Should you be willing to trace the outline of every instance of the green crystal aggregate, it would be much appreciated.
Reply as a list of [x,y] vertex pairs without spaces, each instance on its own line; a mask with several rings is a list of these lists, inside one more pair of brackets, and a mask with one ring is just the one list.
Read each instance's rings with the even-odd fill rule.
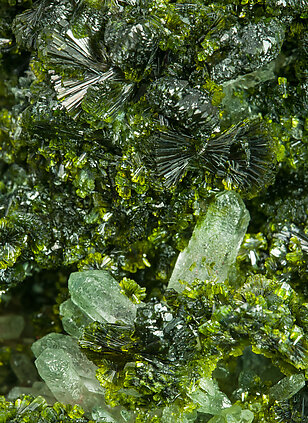
[[[1,237],[4,241],[1,269],[3,289],[16,284],[35,271],[66,266],[75,269],[107,268],[120,278],[136,274],[138,281],[148,280],[147,285],[166,283],[171,272],[170,256],[174,258],[187,242],[197,217],[205,206],[213,189],[234,188],[250,196],[272,182],[276,162],[282,148],[279,137],[272,130],[271,118],[256,108],[229,119],[228,105],[233,102],[234,93],[230,94],[228,103],[222,107],[223,85],[219,85],[213,59],[213,73],[209,72],[207,61],[198,59],[209,36],[208,44],[214,43],[208,32],[209,27],[221,39],[221,32],[228,32],[236,20],[236,13],[227,5],[197,3],[188,6],[157,2],[129,3],[112,7],[109,3],[91,6],[86,2],[44,2],[37,4],[14,19],[12,26],[20,55],[27,49],[30,62],[27,71],[22,73],[12,92],[7,92],[17,103],[3,110],[1,124],[3,139],[3,171]],[[282,35],[273,48],[261,57],[258,51],[250,56],[251,65],[258,68],[276,59],[280,49]],[[270,30],[261,21],[258,36],[268,40]],[[245,41],[250,23],[242,22],[244,34],[237,40],[239,47]],[[236,66],[236,72],[247,72],[251,69]],[[230,60],[239,53],[230,49]]]
[[10,422],[14,423],[25,422],[42,423],[40,422],[65,423],[73,422],[78,423],[92,423],[94,422],[84,417],[84,411],[77,405],[72,406],[59,403],[55,403],[53,406],[49,406],[46,402],[44,398],[39,396],[35,398],[28,395],[23,397],[22,399],[18,399],[14,402],[7,402],[4,397],[0,397],[0,418],[2,423]]
[[0,0],[0,383],[0,422],[53,422],[250,423],[303,423],[308,421],[307,371],[308,367],[308,210],[307,181],[308,0],[175,0],[37,0]]

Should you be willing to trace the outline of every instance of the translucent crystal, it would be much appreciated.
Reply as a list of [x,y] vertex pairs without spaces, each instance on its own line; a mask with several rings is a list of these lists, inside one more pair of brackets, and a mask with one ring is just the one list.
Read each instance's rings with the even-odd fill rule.
[[110,323],[114,323],[120,320],[131,325],[136,317],[136,305],[131,302],[125,295],[121,293],[121,288],[119,284],[107,271],[99,270],[88,271],[72,273],[68,282],[69,289],[73,303],[81,309],[90,319],[102,322],[106,321]]
[[230,407],[221,411],[220,415],[216,416],[215,416],[211,419],[210,419],[208,423],[250,423],[252,422],[254,418],[254,414],[249,410],[244,410],[238,405],[234,405]]
[[[123,419],[122,415],[117,413],[111,413],[110,410],[111,409],[107,410],[106,406],[104,407],[94,407],[94,408],[91,415],[95,422],[114,423],[125,423],[127,420]],[[132,423],[133,422],[132,418],[131,420],[128,420],[128,421]]]
[[182,413],[180,407],[176,404],[172,404],[170,405],[165,407],[163,410],[161,422],[164,423],[191,423],[195,422],[195,421],[197,417],[197,413],[195,409],[191,412]]
[[301,389],[305,386],[305,376],[302,374],[295,374],[291,376],[283,378],[279,382],[269,389],[269,395],[276,400],[279,401],[287,400],[297,393]]
[[249,222],[249,214],[239,194],[231,191],[226,191],[217,195],[214,201],[210,205],[206,214],[197,224],[188,245],[179,255],[169,282],[168,288],[172,288],[180,292],[183,290],[185,285],[180,283],[180,281],[191,282],[196,278],[203,280],[215,277],[218,281],[223,281],[227,278],[231,266],[235,260]]
[[83,329],[93,321],[90,317],[81,311],[79,307],[74,304],[71,299],[69,299],[60,305],[60,313],[63,327],[67,333],[74,337],[78,339],[82,335]]
[[231,402],[219,389],[217,385],[213,380],[206,378],[202,378],[199,383],[198,388],[188,394],[193,401],[199,405],[198,410],[200,412],[211,414],[215,415],[220,413],[222,409],[226,408],[231,406]]
[[91,411],[93,406],[99,404],[104,403],[104,391],[96,379],[95,375],[97,367],[82,354],[77,343],[72,337],[60,334],[51,333],[33,344],[32,349],[37,358],[35,362],[37,368],[40,375],[58,401],[71,404],[78,403],[86,410]]
[[23,353],[14,353],[11,357],[10,363],[11,367],[17,378],[20,384],[25,385],[29,385],[36,381],[38,378],[37,372],[32,360],[30,360],[29,356]]
[[31,395],[34,397],[41,396],[46,399],[46,400],[48,404],[52,404],[57,401],[56,400],[52,393],[44,382],[41,382],[37,381],[31,386],[33,387],[14,387],[9,393],[7,397],[8,401],[12,401],[22,396],[23,395]]
[[4,316],[0,316],[0,341],[16,339],[18,339],[24,327],[25,322],[23,317],[19,315],[6,315]]
[[93,410],[99,409],[101,414],[104,415],[106,422],[119,423],[123,422],[120,412],[122,411],[121,407],[116,407],[112,408],[106,405],[104,397],[104,390],[99,383],[95,376],[97,368],[81,351],[76,340],[70,336],[54,333],[50,333],[33,344],[32,351],[37,358],[35,362],[39,374],[44,381],[51,392],[58,401],[69,404],[74,404],[78,403],[84,409],[88,416],[91,416]]

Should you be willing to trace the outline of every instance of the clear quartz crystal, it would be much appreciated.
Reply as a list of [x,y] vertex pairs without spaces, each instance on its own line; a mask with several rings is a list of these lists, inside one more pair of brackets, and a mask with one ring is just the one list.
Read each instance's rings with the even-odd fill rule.
[[32,387],[16,387],[12,388],[10,392],[8,393],[7,398],[10,401],[14,401],[18,398],[24,395],[31,395],[35,397],[42,396],[46,400],[48,404],[53,404],[57,401],[56,400],[52,393],[44,382],[37,381],[33,383]]
[[116,408],[112,409],[105,404],[104,395],[104,390],[100,385],[95,376],[97,368],[82,352],[79,348],[77,341],[71,337],[66,335],[51,333],[34,343],[32,347],[34,354],[37,358],[35,362],[37,368],[40,375],[56,399],[62,403],[73,404],[79,403],[89,416],[94,407],[100,407],[110,417],[108,421],[113,422],[122,421],[119,415],[120,409]]
[[[103,391],[95,377],[95,373],[97,368],[81,351],[76,340],[69,336],[55,333],[50,333],[33,344],[32,350],[37,359],[35,363],[41,376],[49,386],[46,379],[41,375],[40,371],[42,367],[37,365],[39,364],[43,364],[43,370],[46,371],[44,363],[42,363],[42,357],[47,351],[51,351],[55,357],[62,352],[71,356],[71,362],[77,374],[84,380],[89,379],[93,379],[97,382],[98,392]],[[51,362],[49,359],[46,365],[55,369],[55,365],[50,366]],[[65,380],[63,380],[64,384]]]
[[11,368],[16,376],[18,381],[21,385],[29,385],[33,383],[37,380],[37,372],[35,367],[32,361],[28,355],[24,353],[16,352],[12,354],[10,361]]
[[216,416],[215,416],[208,421],[208,423],[252,423],[253,419],[254,419],[254,415],[251,411],[246,409],[244,411],[239,405],[235,405],[235,404],[230,407],[222,410],[220,414]]
[[269,389],[269,396],[278,401],[282,401],[287,400],[297,393],[301,389],[305,386],[305,378],[304,374],[295,374],[291,376],[283,378],[276,384]]
[[206,378],[202,378],[199,382],[199,386],[187,394],[192,400],[193,398],[194,403],[198,403],[200,406],[198,409],[199,412],[216,415],[220,413],[222,409],[230,407],[231,403],[227,396],[220,391],[217,385],[217,383],[210,379]]
[[86,355],[81,351],[76,340],[71,336],[55,333],[51,333],[32,344],[32,350],[36,358],[35,364],[41,377],[45,382],[55,399],[63,403],[72,404],[79,404],[85,411],[87,416],[91,416],[93,411],[99,409],[104,416],[106,422],[115,423],[124,423],[121,413],[122,407],[110,407],[105,402],[104,395],[105,391],[101,386],[96,378],[96,374],[97,366],[87,359]]
[[71,299],[66,300],[68,301],[63,302],[60,306],[60,314],[62,318],[62,324],[64,329],[67,333],[75,338],[79,339],[85,327],[89,325],[93,320],[87,315],[82,311],[81,311],[79,307],[74,304]]
[[113,324],[117,321],[122,321],[128,324],[132,324],[136,316],[136,312],[137,306],[130,301],[125,295],[121,293],[121,288],[119,284],[107,271],[101,270],[95,270],[91,271],[77,272],[71,274],[68,284],[72,302],[85,314],[91,319],[102,322],[106,321]]
[[228,276],[231,266],[235,262],[238,251],[246,232],[250,217],[248,212],[239,194],[232,191],[226,191],[216,195],[214,200],[210,205],[205,216],[198,221],[188,245],[179,255],[169,282],[168,289],[172,288],[179,292],[183,291],[185,284],[189,284],[197,278],[201,280],[211,279],[214,277],[219,281],[224,281]]

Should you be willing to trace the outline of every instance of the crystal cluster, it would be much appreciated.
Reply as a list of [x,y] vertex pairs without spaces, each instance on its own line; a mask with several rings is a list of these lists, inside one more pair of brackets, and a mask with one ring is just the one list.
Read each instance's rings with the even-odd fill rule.
[[114,323],[119,320],[132,324],[136,315],[136,306],[126,297],[121,292],[121,288],[117,281],[105,271],[88,271],[84,272],[71,274],[69,281],[69,289],[72,297],[61,305],[60,310],[63,317],[63,324],[65,331],[72,336],[51,333],[35,343],[32,347],[33,352],[36,357],[35,363],[40,375],[57,400],[69,404],[79,403],[88,414],[95,408],[101,409],[100,414],[105,414],[111,421],[120,422],[121,417],[117,410],[109,411],[106,405],[104,411],[104,390],[95,377],[97,367],[91,362],[86,357],[80,350],[76,340],[83,332],[84,327],[95,321]]
[[[267,3],[267,16],[260,16],[260,6],[234,6],[195,0],[192,4],[152,1],[105,2],[42,0],[17,15],[8,7],[4,8],[8,23],[2,29],[3,70],[11,59],[18,75],[13,76],[5,69],[3,89],[7,102],[0,116],[2,148],[0,153],[2,186],[0,194],[1,224],[0,281],[4,289],[16,284],[38,270],[68,267],[75,269],[107,268],[120,278],[139,272],[138,278],[160,286],[168,281],[171,271],[170,257],[174,258],[187,241],[200,211],[209,200],[210,190],[235,189],[250,198],[273,182],[278,160],[281,160],[282,137],[270,112],[267,93],[260,97],[258,91],[285,90],[286,83],[277,84],[275,71],[282,73],[289,66],[283,52],[291,30],[300,41],[303,30],[301,10],[291,6],[277,10]],[[291,65],[304,48],[301,40]],[[302,85],[304,77],[299,68],[295,75]],[[293,30],[292,21],[300,23]]]
[[14,402],[5,401],[4,397],[0,397],[0,417],[2,422],[23,422],[40,423],[43,421],[47,423],[94,423],[94,421],[86,418],[85,419],[83,409],[77,405],[73,406],[64,406],[63,404],[57,403],[50,407],[46,402],[43,397],[38,396],[34,398],[28,395],[21,399],[19,399]]
[[306,423],[308,419],[307,379],[308,359],[308,200],[306,189],[308,182],[308,73],[307,0],[17,0],[0,0],[0,396],[0,422],[62,422],[165,423]]
[[[232,278],[227,279],[248,225],[249,215],[240,197],[234,191],[217,195],[209,207],[206,215],[200,219],[187,247],[179,257],[172,274],[169,288],[161,300],[153,298],[146,303],[134,304],[128,297],[128,282],[120,284],[105,271],[88,271],[71,274],[68,284],[71,298],[59,306],[64,328],[71,336],[50,334],[35,343],[32,348],[37,358],[35,362],[41,376],[56,398],[72,404],[78,401],[89,414],[97,407],[112,420],[118,411],[118,419],[126,418],[130,421],[146,421],[150,418],[166,423],[175,415],[178,422],[195,421],[206,416],[211,423],[228,421],[235,418],[238,423],[250,423],[265,413],[274,413],[274,401],[278,404],[291,399],[305,386],[304,370],[308,369],[307,321],[299,315],[300,299],[287,283],[280,285],[261,276],[248,278],[242,286],[237,286],[238,278],[234,269]],[[224,356],[226,351],[232,356],[246,356],[245,362],[256,361],[257,353],[263,358],[255,370],[242,370],[240,387],[226,394],[221,388],[228,380],[228,361]],[[256,380],[265,362],[270,374],[262,387],[266,400],[259,410]],[[209,262],[197,259],[199,251],[203,251]],[[290,365],[299,372],[288,378]],[[136,290],[136,283],[130,282],[130,286]],[[224,379],[218,374],[224,369]]]

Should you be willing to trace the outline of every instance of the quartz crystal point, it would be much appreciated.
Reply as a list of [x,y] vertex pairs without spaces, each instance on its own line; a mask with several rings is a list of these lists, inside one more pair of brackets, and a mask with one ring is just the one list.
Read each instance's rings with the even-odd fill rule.
[[238,405],[233,405],[230,407],[222,410],[220,414],[216,416],[215,416],[208,421],[208,423],[251,423],[254,419],[254,415],[251,411],[246,409],[244,410]]
[[121,422],[122,420],[119,414],[119,408],[112,409],[105,404],[104,395],[104,390],[100,385],[95,376],[97,368],[81,351],[76,340],[69,336],[55,333],[50,333],[33,344],[32,350],[36,358],[35,364],[41,377],[57,400],[63,403],[72,404],[80,404],[89,415],[94,407],[100,407],[108,417],[108,422]]
[[76,272],[71,274],[68,284],[72,302],[91,320],[113,323],[117,321],[121,321],[128,324],[133,324],[136,314],[136,305],[131,302],[125,295],[121,293],[121,288],[119,284],[107,271],[99,270],[91,270],[93,271]]
[[294,375],[281,379],[276,385],[272,386],[269,390],[269,396],[273,398],[278,401],[282,401],[290,399],[294,395],[305,386],[305,376],[302,374],[294,374]]
[[62,318],[62,324],[65,331],[70,335],[77,339],[79,339],[83,332],[84,328],[94,321],[82,311],[79,307],[75,305],[71,299],[66,300],[68,301],[63,302],[60,306],[60,314]]
[[195,389],[188,393],[188,395],[195,403],[199,404],[198,412],[201,412],[215,415],[220,414],[221,410],[230,407],[231,403],[227,396],[222,393],[219,389],[217,385],[213,380],[206,378],[202,378],[199,383],[199,388]]
[[[81,352],[76,340],[69,336],[55,333],[50,333],[33,344],[32,350],[37,359],[35,363],[40,374],[56,397],[58,399],[53,389],[49,385],[48,381],[49,379],[47,373],[53,373],[53,378],[49,381],[54,384],[57,378],[64,379],[61,381],[65,384],[69,383],[65,379],[61,372],[57,376],[57,360],[60,356],[64,358],[66,353],[70,358],[70,367],[72,367],[72,371],[71,375],[75,374],[84,381],[93,379],[95,383],[91,389],[91,391],[96,391],[103,394],[103,390],[95,378],[95,374],[97,367]],[[48,352],[49,357],[45,364],[43,358]],[[59,382],[56,389],[61,389]]]
[[239,194],[232,191],[226,191],[217,195],[214,200],[210,205],[206,214],[197,224],[188,245],[179,255],[169,282],[168,289],[172,288],[179,292],[183,291],[185,285],[194,281],[194,279],[204,280],[215,277],[218,281],[223,282],[228,276],[230,268],[235,261],[238,251],[246,231],[250,219],[249,214]]

